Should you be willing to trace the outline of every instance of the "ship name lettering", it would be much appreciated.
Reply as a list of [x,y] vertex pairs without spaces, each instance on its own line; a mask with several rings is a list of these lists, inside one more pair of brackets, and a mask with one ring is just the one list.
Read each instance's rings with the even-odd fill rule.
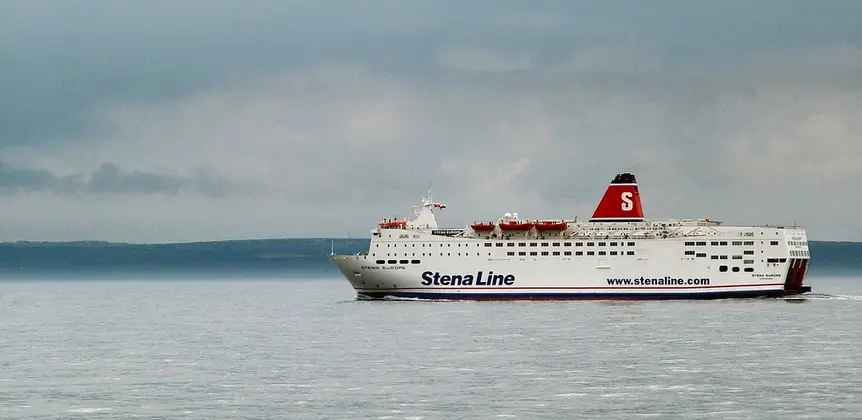
[[515,276],[512,274],[496,274],[492,271],[489,271],[486,276],[482,271],[478,271],[476,275],[468,274],[442,274],[438,272],[427,271],[422,273],[422,284],[426,286],[434,285],[435,286],[512,286],[515,282]]

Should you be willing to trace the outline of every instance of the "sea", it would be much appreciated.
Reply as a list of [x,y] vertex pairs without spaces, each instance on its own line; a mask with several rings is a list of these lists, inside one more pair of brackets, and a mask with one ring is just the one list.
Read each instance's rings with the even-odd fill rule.
[[404,300],[361,301],[325,256],[330,252],[358,252],[368,248],[368,240],[316,238],[144,245],[91,242],[53,243],[20,242],[0,244],[0,419],[384,419],[862,419],[862,243],[811,242],[812,263],[806,281],[813,293],[793,298],[698,301],[449,302]]

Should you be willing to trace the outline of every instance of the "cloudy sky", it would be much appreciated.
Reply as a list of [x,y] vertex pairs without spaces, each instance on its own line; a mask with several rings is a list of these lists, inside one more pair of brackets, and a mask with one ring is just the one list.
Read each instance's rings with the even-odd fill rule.
[[436,198],[450,205],[440,216],[441,224],[451,227],[516,211],[527,218],[589,216],[615,173],[629,170],[638,176],[647,217],[709,217],[731,223],[801,223],[815,240],[862,240],[862,7],[860,1],[497,1],[294,1],[3,1],[0,25],[0,240],[101,240],[143,242],[314,236],[365,236],[379,217],[407,215],[432,181]]

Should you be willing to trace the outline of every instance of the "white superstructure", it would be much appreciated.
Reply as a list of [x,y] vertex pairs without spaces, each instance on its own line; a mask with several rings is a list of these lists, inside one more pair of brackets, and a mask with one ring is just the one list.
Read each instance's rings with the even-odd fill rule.
[[764,226],[729,226],[707,219],[645,220],[634,175],[625,173],[616,175],[590,221],[521,219],[517,213],[507,213],[494,222],[480,222],[458,229],[439,229],[435,212],[446,207],[427,196],[423,198],[421,207],[415,207],[413,220],[383,220],[373,231],[368,252],[356,255],[333,255],[329,256],[354,288],[359,298],[489,299],[680,299],[779,296],[808,292],[811,288],[802,284],[807,270],[809,255],[806,233],[802,227]]

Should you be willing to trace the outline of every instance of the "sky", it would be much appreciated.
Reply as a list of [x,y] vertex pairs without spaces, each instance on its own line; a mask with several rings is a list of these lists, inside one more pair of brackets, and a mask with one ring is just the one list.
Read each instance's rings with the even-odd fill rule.
[[801,224],[813,240],[862,240],[862,4],[858,1],[529,1],[300,1],[152,0],[148,2],[0,0],[0,240],[101,240],[142,243],[297,237],[366,237],[381,217],[409,216],[431,182],[435,199],[449,206],[437,216],[442,226],[455,227],[517,211],[525,218],[589,218],[614,174],[632,171],[638,178],[646,218],[709,218],[731,224]]

